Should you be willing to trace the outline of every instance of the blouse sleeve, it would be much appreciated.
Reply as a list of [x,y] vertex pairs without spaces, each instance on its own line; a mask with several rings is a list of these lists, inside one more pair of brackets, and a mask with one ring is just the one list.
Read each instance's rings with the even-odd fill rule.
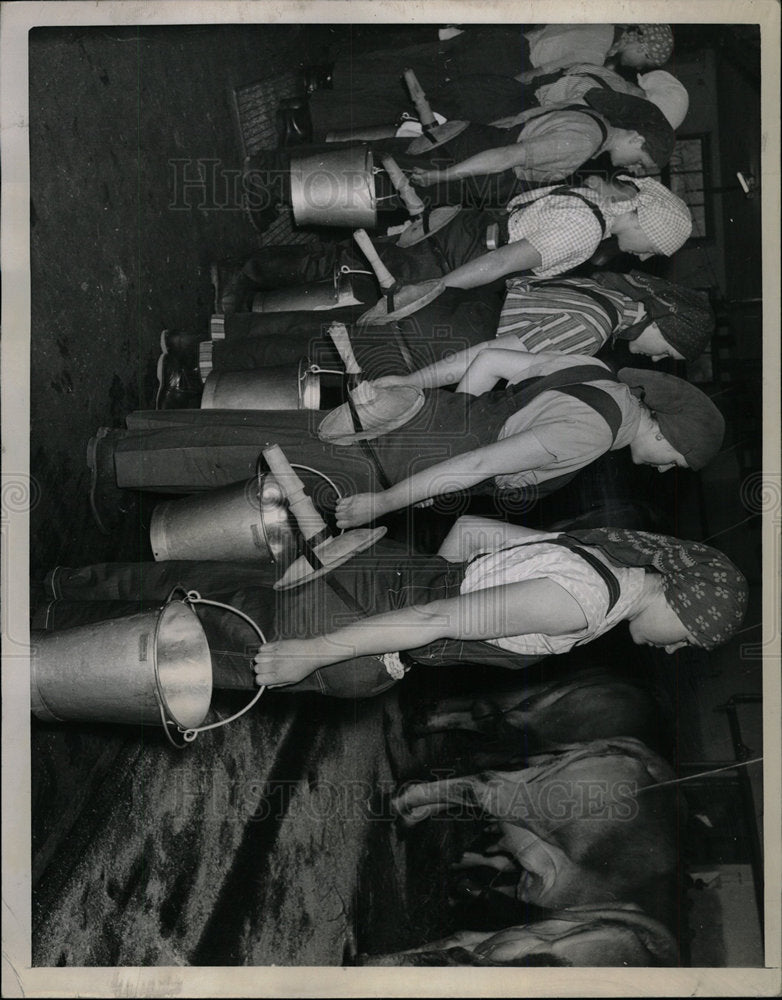
[[541,199],[520,212],[513,213],[509,220],[509,237],[511,241],[526,239],[541,256],[541,264],[531,270],[540,277],[555,276],[575,268],[589,259],[599,246],[603,238],[602,227],[594,212],[582,200],[566,195],[551,195]]

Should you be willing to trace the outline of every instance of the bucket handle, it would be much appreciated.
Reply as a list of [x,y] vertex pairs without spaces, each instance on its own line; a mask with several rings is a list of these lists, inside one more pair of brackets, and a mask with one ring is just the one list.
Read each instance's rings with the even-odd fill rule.
[[[299,463],[289,463],[293,469],[299,469],[307,471],[316,475],[327,482],[334,491],[338,498],[342,499],[343,495],[333,480],[323,472],[310,466]],[[259,505],[262,492],[262,471],[263,453],[261,452],[257,457],[255,469],[258,489]],[[344,529],[340,529],[339,535],[343,534]],[[346,374],[343,372],[337,372],[336,374]]]
[[[170,743],[177,749],[184,749],[196,739],[199,733],[222,727],[234,721],[249,711],[257,702],[266,689],[266,685],[261,685],[249,703],[228,718],[209,725],[185,729],[166,718],[164,705],[160,685],[157,662],[155,658],[156,694],[165,733]],[[255,621],[239,609],[224,603],[202,598],[197,590],[184,591],[183,587],[175,587],[168,598],[166,604],[170,602],[177,591],[184,592],[183,603],[188,605],[201,604],[217,607],[235,613],[254,629],[264,645],[267,641],[262,631]],[[184,744],[178,744],[172,737],[168,726],[176,726],[178,732],[182,734]]]

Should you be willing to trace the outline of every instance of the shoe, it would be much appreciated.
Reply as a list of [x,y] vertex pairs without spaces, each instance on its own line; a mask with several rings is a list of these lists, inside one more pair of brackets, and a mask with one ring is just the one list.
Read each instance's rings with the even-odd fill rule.
[[[183,364],[175,355],[164,353],[158,358],[157,371],[158,387],[155,406],[156,410],[173,409],[198,409],[200,405],[203,386],[198,371]],[[195,368],[199,365],[196,358]]]
[[276,120],[279,144],[281,148],[311,143],[313,138],[313,126],[308,105],[305,99],[292,98],[282,102],[276,113]]
[[334,62],[326,64],[315,64],[303,66],[302,69],[306,93],[310,94],[318,90],[333,90],[333,80]]
[[113,441],[107,440],[111,432],[111,428],[101,427],[93,438],[89,440],[87,448],[87,465],[91,472],[90,504],[94,519],[101,533],[108,536],[118,527],[124,517],[137,508],[137,498],[129,491],[120,489],[116,484]]
[[199,353],[199,345],[203,337],[193,332],[170,329],[164,329],[160,336],[160,347],[163,355],[171,355],[184,367],[192,369],[198,367]]

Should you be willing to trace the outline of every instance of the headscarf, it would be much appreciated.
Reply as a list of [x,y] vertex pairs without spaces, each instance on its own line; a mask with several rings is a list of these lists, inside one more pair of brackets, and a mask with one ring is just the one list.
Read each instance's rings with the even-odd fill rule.
[[566,534],[582,544],[597,547],[611,561],[619,566],[648,567],[662,574],[665,599],[684,625],[704,648],[712,649],[728,641],[739,628],[744,618],[748,596],[748,586],[745,577],[730,559],[717,549],[702,543],[646,532],[626,529],[595,528],[570,531]]
[[591,279],[605,288],[617,291],[644,305],[646,317],[617,334],[620,339],[635,340],[651,322],[655,322],[668,343],[688,360],[695,360],[708,346],[715,324],[715,318],[706,293],[685,287],[637,270],[633,270],[626,274],[607,272],[596,272]]
[[668,61],[673,52],[674,42],[672,28],[667,24],[638,24],[626,26],[622,33],[622,37],[637,41],[642,45],[649,64],[656,67],[661,66]]
[[675,144],[675,133],[659,108],[648,100],[595,87],[584,95],[585,102],[601,114],[613,128],[636,131],[644,138],[647,151],[658,167],[663,168],[670,160]]
[[[648,177],[631,177],[621,174],[618,179],[633,185],[638,189],[638,195],[623,205],[625,211],[637,210],[639,225],[651,243],[656,253],[666,256],[671,256],[682,247],[692,233],[692,219],[689,209],[684,201],[655,179]],[[651,255],[640,254],[641,259]]]
[[636,368],[621,368],[617,374],[618,380],[629,386],[652,413],[664,437],[685,459],[689,467],[696,470],[704,467],[717,453],[721,447],[724,436],[725,422],[721,412],[704,392],[682,379],[665,373]]
[[674,130],[679,128],[686,116],[689,106],[689,95],[683,84],[671,74],[663,70],[657,69],[645,74],[638,74],[637,79],[640,86],[646,94],[646,98],[657,106],[662,112]]

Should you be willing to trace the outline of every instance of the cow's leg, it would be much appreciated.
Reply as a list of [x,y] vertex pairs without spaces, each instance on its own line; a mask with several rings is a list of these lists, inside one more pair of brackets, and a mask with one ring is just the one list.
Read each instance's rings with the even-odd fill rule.
[[493,931],[458,931],[449,937],[402,951],[378,955],[362,955],[360,964],[366,966],[401,966],[411,964],[406,958],[421,953],[440,952],[459,947],[471,950],[497,932]]
[[475,787],[481,780],[473,776],[468,776],[431,782],[421,782],[410,785],[392,799],[392,807],[406,825],[413,825],[442,811],[452,805],[476,805]]

